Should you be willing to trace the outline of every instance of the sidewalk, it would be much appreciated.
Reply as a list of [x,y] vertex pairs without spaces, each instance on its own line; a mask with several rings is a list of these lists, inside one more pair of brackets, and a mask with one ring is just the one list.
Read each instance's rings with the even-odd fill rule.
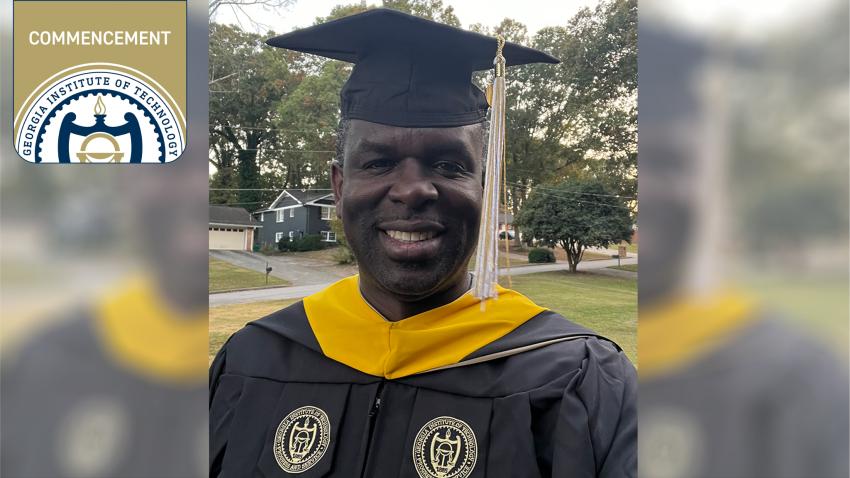
[[[247,303],[304,297],[319,291],[331,284],[332,282],[318,284],[240,291],[213,294],[209,295],[209,306],[214,307],[223,305]],[[565,263],[528,265],[513,267],[508,271],[502,269],[502,275],[509,275],[514,276],[535,273],[563,270],[569,269],[569,265]],[[614,259],[608,260],[584,261],[578,265],[578,271],[596,270],[618,265],[618,261]],[[632,257],[619,261],[623,265],[637,263],[637,257]]]

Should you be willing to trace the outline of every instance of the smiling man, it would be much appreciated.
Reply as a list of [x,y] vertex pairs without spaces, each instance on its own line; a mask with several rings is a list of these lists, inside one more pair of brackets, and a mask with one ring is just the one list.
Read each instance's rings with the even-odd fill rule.
[[[337,208],[361,272],[266,318],[248,324],[225,344],[212,365],[210,380],[210,475],[223,477],[290,476],[463,478],[472,477],[628,477],[636,474],[636,384],[634,368],[615,344],[514,292],[497,287],[498,297],[483,303],[470,293],[472,280],[467,267],[477,242],[482,204],[488,100],[471,82],[471,72],[490,68],[497,44],[495,39],[381,8],[277,37],[268,44],[356,63],[342,92],[339,154],[331,173]],[[558,61],[544,53],[509,43],[503,49],[508,65]]]

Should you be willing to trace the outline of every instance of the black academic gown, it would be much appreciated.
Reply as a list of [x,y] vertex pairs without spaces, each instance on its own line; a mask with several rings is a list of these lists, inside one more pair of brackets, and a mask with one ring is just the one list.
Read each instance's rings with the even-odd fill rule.
[[[210,477],[282,477],[297,474],[303,477],[550,477],[630,477],[636,475],[636,372],[618,346],[550,311],[540,313],[500,339],[475,351],[454,367],[390,380],[363,373],[324,356],[307,318],[302,301],[248,325],[229,340],[215,358],[210,371]],[[293,424],[308,432],[300,446],[288,430]],[[309,467],[303,470],[291,468],[300,457]],[[293,461],[292,450],[307,451]],[[304,406],[314,418],[304,418]]]

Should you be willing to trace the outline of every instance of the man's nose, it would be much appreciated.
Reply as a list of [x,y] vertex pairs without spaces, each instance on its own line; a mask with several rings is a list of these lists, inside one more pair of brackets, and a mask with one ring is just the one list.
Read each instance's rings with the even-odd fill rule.
[[391,187],[388,195],[389,199],[395,202],[403,203],[411,209],[416,209],[431,201],[437,200],[438,192],[427,172],[425,167],[418,161],[412,158],[408,158],[403,160],[398,166],[400,173],[397,177],[397,181]]

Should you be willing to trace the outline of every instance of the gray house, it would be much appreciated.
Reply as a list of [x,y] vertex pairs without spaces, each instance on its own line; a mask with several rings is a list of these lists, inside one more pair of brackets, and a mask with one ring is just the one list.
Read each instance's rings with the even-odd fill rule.
[[308,235],[318,235],[326,242],[336,242],[335,234],[331,229],[330,220],[336,217],[333,194],[328,191],[314,191],[294,189],[287,189],[282,192],[268,208],[261,209],[252,213],[253,217],[262,227],[257,235],[256,242],[261,245],[275,246],[283,237],[298,238]]

